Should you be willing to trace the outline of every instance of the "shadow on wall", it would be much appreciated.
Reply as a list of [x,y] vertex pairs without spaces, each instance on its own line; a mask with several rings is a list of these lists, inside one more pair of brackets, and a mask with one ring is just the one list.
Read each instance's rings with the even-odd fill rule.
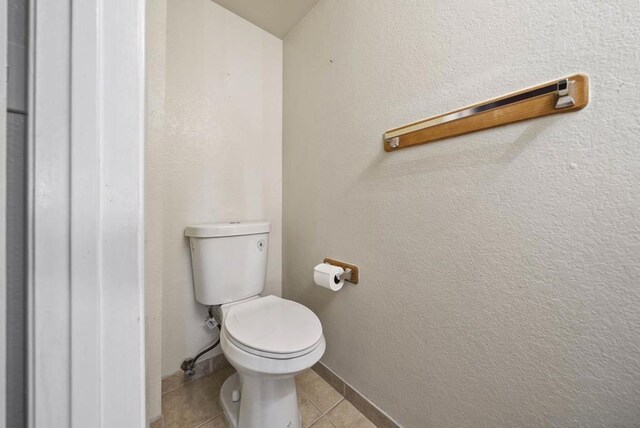
[[[369,166],[363,170],[357,182],[384,180],[406,176],[420,175],[445,170],[458,170],[462,168],[494,164],[508,163],[512,161],[545,130],[551,127],[561,119],[560,117],[549,117],[542,120],[529,124],[518,138],[511,142],[499,141],[492,141],[490,147],[483,143],[472,145],[467,144],[461,138],[469,138],[469,134],[446,140],[438,141],[430,144],[447,144],[456,145],[454,150],[437,153],[430,151],[425,151],[425,146],[420,146],[404,149],[400,152],[388,153],[383,151],[380,141],[380,152]],[[412,153],[410,160],[391,161],[392,157],[399,153]],[[418,152],[422,149],[423,153]]]

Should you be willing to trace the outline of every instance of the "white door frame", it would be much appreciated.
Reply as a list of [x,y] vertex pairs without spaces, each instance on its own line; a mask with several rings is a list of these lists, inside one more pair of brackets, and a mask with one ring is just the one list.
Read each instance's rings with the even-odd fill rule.
[[29,203],[29,253],[28,257],[29,307],[29,405],[28,418],[30,427],[146,427],[145,406],[143,220],[144,104],[144,0],[31,0],[30,8]]

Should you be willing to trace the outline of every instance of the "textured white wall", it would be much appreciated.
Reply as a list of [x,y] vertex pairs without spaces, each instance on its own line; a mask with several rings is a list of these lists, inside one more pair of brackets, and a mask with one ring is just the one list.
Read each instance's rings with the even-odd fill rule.
[[162,237],[161,261],[155,259],[154,268],[161,270],[162,290],[162,374],[167,375],[177,371],[183,359],[195,353],[216,337],[203,324],[207,308],[195,301],[188,248],[183,228],[189,224],[235,220],[267,220],[272,223],[266,293],[279,295],[281,291],[282,141],[282,41],[208,0],[169,0],[167,4],[166,73],[162,175],[162,218],[159,229],[148,233]]
[[[284,294],[309,306],[319,314],[329,344],[323,361],[407,427],[514,426],[634,426],[640,422],[640,195],[640,158],[638,101],[640,97],[640,11],[637,0],[607,2],[585,1],[522,2],[499,0],[437,2],[384,0],[322,0],[285,39],[284,214]],[[388,154],[382,151],[381,135],[386,129],[579,71],[591,75],[592,103],[581,112],[535,120]],[[334,294],[311,285],[311,270],[325,255],[360,265],[362,282]]]

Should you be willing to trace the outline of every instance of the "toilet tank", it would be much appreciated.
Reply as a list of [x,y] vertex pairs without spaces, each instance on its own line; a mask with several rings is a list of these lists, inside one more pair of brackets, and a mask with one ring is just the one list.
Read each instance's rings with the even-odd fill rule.
[[189,239],[196,300],[204,305],[218,305],[237,301],[260,294],[263,290],[265,285],[270,222],[231,222],[229,223],[216,223],[190,226],[185,229],[185,234]]

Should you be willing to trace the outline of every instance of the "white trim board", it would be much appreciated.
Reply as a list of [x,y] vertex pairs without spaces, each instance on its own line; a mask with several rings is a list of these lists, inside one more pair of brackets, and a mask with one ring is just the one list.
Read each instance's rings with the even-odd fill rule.
[[143,264],[144,0],[31,0],[32,46],[31,52],[30,129],[29,322],[29,427],[145,427]]

